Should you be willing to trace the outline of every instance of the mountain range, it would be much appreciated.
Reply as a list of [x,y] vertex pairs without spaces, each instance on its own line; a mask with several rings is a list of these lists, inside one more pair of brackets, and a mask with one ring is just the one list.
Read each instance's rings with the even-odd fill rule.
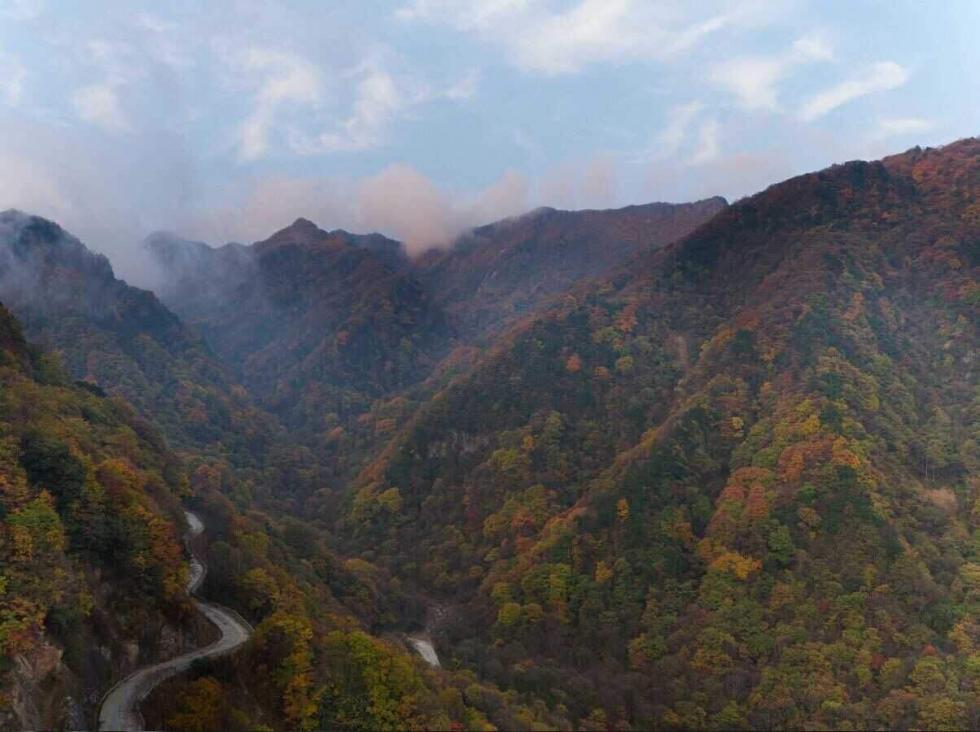
[[[9,210],[0,219],[0,335],[2,499],[0,614],[0,685],[10,726],[50,726],[91,719],[98,691],[134,665],[206,636],[182,592],[179,500],[192,502],[210,527],[206,589],[257,626],[246,650],[170,682],[147,702],[148,719],[169,729],[189,729],[205,715],[222,728],[650,729],[655,728],[963,728],[980,721],[980,393],[977,376],[980,291],[980,139],[966,139],[939,149],[915,149],[875,162],[851,162],[789,180],[730,205],[722,199],[578,212],[543,209],[466,232],[452,247],[411,257],[391,238],[324,230],[303,218],[258,244],[214,247],[161,232],[143,244],[155,267],[155,294],[117,280],[108,262],[50,221]],[[413,657],[404,634],[422,629],[432,637],[442,669]],[[34,549],[64,583],[31,582],[26,570]],[[123,661],[124,638],[140,639]]]

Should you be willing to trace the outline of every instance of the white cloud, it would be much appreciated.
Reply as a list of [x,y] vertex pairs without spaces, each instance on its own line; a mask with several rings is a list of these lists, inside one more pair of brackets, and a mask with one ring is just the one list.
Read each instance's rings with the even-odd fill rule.
[[175,23],[165,20],[159,16],[151,13],[141,12],[136,15],[134,19],[134,23],[137,27],[142,28],[153,33],[166,33],[177,30],[178,26]]
[[79,117],[83,120],[111,132],[126,131],[130,129],[130,124],[123,110],[114,83],[103,83],[88,86],[78,89],[72,97],[72,102]]
[[[559,74],[577,71],[586,64],[630,57],[639,53],[637,27],[630,27],[630,12],[632,3],[627,0],[585,0],[571,10],[541,19],[533,33],[525,35],[514,50],[519,64],[528,69],[550,74]],[[514,38],[522,37],[518,32]]]
[[797,40],[786,53],[766,56],[759,55],[739,57],[714,66],[710,74],[711,81],[733,94],[741,107],[748,110],[761,110],[774,111],[779,109],[777,85],[796,68],[807,63],[830,60],[833,55],[829,46],[819,36],[806,36]]
[[0,52],[0,101],[12,106],[18,105],[22,97],[24,84],[27,74],[25,66],[14,56]]
[[73,46],[74,60],[85,76],[95,76],[99,81],[81,86],[69,98],[79,119],[110,132],[126,132],[141,131],[146,122],[140,118],[140,101],[146,82],[160,72],[159,63],[167,63],[169,58],[175,67],[179,65],[175,59],[177,53],[172,47],[168,55],[164,52],[168,46],[157,38],[163,31],[148,30],[145,17],[139,17],[127,27],[134,37],[123,40],[99,35]]
[[394,164],[373,175],[361,179],[269,177],[256,179],[249,188],[227,206],[203,210],[176,227],[183,235],[217,243],[232,240],[247,242],[265,238],[299,216],[310,218],[326,229],[342,228],[357,232],[379,231],[403,241],[412,255],[434,246],[446,246],[466,229],[527,211],[529,183],[521,174],[509,171],[487,187],[468,195],[448,192],[410,166],[403,164]]
[[179,25],[150,13],[139,13],[133,19],[134,35],[137,35],[140,55],[154,59],[165,67],[169,67],[178,73],[188,73],[188,69],[194,66],[194,42],[189,40],[186,33],[182,33]]
[[97,37],[77,45],[76,62],[87,71],[91,69],[105,80],[105,84],[118,88],[127,85],[132,85],[145,80],[150,72],[148,53],[149,45],[144,37],[134,41]]
[[244,160],[253,160],[263,157],[269,150],[269,135],[280,106],[287,103],[314,104],[320,100],[320,76],[315,66],[297,54],[252,47],[236,59],[238,68],[251,78],[254,89],[254,109],[243,123],[240,130],[239,153]]
[[463,30],[474,30],[490,27],[500,22],[506,22],[517,14],[527,11],[534,3],[530,0],[414,0],[395,12],[395,17],[404,20],[430,22],[441,19],[446,20]]
[[897,63],[887,61],[874,64],[859,74],[812,97],[801,109],[800,116],[804,121],[812,121],[851,101],[867,95],[897,88],[905,84],[909,77],[908,71]]
[[[712,120],[705,121],[699,128],[695,125],[705,109],[705,104],[697,99],[686,103],[675,105],[668,110],[666,125],[656,137],[652,146],[645,151],[630,158],[630,162],[643,163],[673,159],[677,160],[686,147],[688,154],[688,164],[694,158],[707,156],[713,147],[717,149],[717,123]],[[695,148],[693,153],[690,148],[693,144]]]
[[429,179],[407,165],[391,165],[376,175],[361,182],[357,191],[357,201],[360,218],[383,231],[396,232],[411,251],[421,250],[427,246],[448,244],[458,232],[458,224],[454,219],[451,199],[445,194]]
[[285,101],[312,102],[318,98],[319,90],[319,77],[316,68],[306,60],[296,54],[257,48],[247,50],[243,60],[243,65],[246,70],[261,73],[264,78],[258,89],[257,98],[260,103],[273,104]]
[[886,118],[879,120],[875,132],[873,136],[877,139],[882,139],[891,137],[912,135],[930,131],[935,127],[935,123],[931,120],[914,117],[904,117],[900,118]]
[[795,41],[792,48],[791,53],[794,58],[801,61],[828,61],[832,59],[834,55],[833,50],[827,41],[819,35],[811,34],[800,38]]
[[327,134],[321,140],[327,148],[354,150],[360,150],[373,147],[380,141],[381,137],[391,120],[403,105],[403,100],[392,77],[383,69],[370,69],[358,84],[354,106],[351,116],[342,123],[342,132],[335,134]]
[[700,127],[697,146],[694,153],[689,162],[690,165],[703,165],[713,161],[719,157],[720,151],[720,126],[717,120],[712,119],[704,122]]
[[0,16],[4,16],[16,20],[31,20],[37,17],[42,12],[44,5],[43,0],[0,0]]
[[667,125],[658,137],[658,155],[669,156],[677,152],[687,137],[691,125],[695,119],[705,107],[700,101],[694,101],[675,106],[668,111],[668,120]]
[[509,137],[510,141],[517,149],[521,150],[528,159],[533,160],[539,159],[543,153],[543,149],[538,139],[526,130],[520,127],[516,127],[511,130]]
[[358,151],[376,147],[389,122],[402,105],[398,91],[390,75],[380,70],[372,70],[358,83],[353,108],[349,117],[339,123],[336,129],[321,133],[311,138],[295,132],[291,141],[294,151],[304,154],[314,154],[344,151]]
[[747,57],[733,60],[715,67],[711,74],[711,80],[734,94],[742,107],[751,110],[757,109],[774,110],[778,107],[775,84],[783,75],[786,69],[780,60],[755,57]]
[[404,21],[446,24],[458,30],[475,34],[504,48],[511,62],[524,70],[549,75],[574,73],[592,64],[666,59],[688,50],[710,35],[735,25],[752,15],[753,2],[744,3],[739,8],[705,12],[698,7],[692,14],[693,5],[668,0],[654,3],[631,0],[580,0],[568,8],[553,11],[544,0],[413,0],[395,13],[396,17]]
[[268,139],[269,129],[274,119],[271,109],[267,106],[259,105],[242,124],[240,129],[239,152],[241,159],[249,161],[259,159],[268,152]]
[[449,87],[444,93],[445,98],[455,101],[466,101],[472,99],[476,94],[480,79],[480,73],[476,70],[470,70],[452,84]]
[[368,61],[353,71],[351,76],[357,79],[351,113],[331,128],[311,136],[295,130],[291,133],[291,145],[294,152],[310,155],[337,152],[353,152],[373,149],[384,143],[389,128],[398,115],[407,109],[431,98],[430,92],[423,88],[403,90],[402,85],[412,87],[410,82],[396,79],[376,61]]

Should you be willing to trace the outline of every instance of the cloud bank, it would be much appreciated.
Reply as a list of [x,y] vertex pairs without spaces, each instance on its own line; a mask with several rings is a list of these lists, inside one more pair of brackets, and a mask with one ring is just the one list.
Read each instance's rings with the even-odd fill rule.
[[[886,29],[877,13],[859,4],[830,5],[804,0],[405,0],[386,4],[279,2],[229,0],[136,7],[128,0],[99,0],[99,9],[47,0],[0,0],[0,208],[17,207],[53,218],[110,257],[123,275],[140,279],[139,241],[160,228],[212,243],[259,240],[302,215],[328,228],[381,232],[405,241],[412,252],[449,243],[464,229],[541,206],[600,208],[659,200],[678,201],[717,194],[735,199],[788,176],[854,157],[875,157],[904,144],[932,144],[975,132],[980,120],[968,94],[949,95],[967,69],[980,67],[968,9],[938,7],[927,17],[898,5]],[[915,56],[896,29],[922,40],[931,22],[944,40],[933,63]]]
[[455,195],[441,189],[431,180],[406,164],[395,164],[362,179],[336,178],[298,178],[278,176],[259,178],[233,192],[228,203],[211,209],[192,213],[175,228],[181,235],[220,244],[229,241],[249,242],[264,238],[300,217],[308,218],[327,229],[340,228],[356,232],[380,232],[403,241],[411,255],[430,247],[449,245],[463,230],[490,221],[523,212],[528,204],[528,183],[522,176],[510,171],[489,187],[468,195]]
[[[763,9],[759,2],[724,3],[638,2],[634,0],[581,0],[568,6],[557,8],[550,3],[531,0],[413,0],[397,10],[394,16],[403,22],[447,25],[459,31],[472,34],[503,49],[512,64],[526,71],[553,76],[575,73],[590,65],[642,60],[665,60],[685,52],[723,30],[757,22]],[[770,3],[769,13],[778,10]]]

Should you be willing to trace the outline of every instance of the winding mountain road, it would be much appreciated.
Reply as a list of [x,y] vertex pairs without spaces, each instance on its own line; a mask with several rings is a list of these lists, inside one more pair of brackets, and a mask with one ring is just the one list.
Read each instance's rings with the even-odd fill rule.
[[[246,642],[252,633],[252,627],[233,611],[216,604],[194,597],[193,602],[197,609],[220,630],[220,638],[207,646],[163,662],[141,668],[119,682],[104,697],[99,711],[98,730],[144,730],[144,722],[139,710],[140,703],[162,682],[185,671],[197,660],[222,656],[229,653]],[[204,532],[204,526],[197,514],[187,511],[186,515],[189,526],[188,543],[191,552],[190,573],[187,589],[190,594],[196,595],[206,575],[206,566],[195,553],[190,540]]]

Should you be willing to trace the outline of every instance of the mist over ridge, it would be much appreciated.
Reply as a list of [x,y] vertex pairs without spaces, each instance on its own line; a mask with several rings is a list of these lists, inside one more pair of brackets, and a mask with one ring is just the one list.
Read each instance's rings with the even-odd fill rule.
[[823,0],[212,0],[179,4],[125,0],[0,0],[0,731],[34,729],[311,732],[315,730],[616,730],[980,730],[980,104],[980,3]]

